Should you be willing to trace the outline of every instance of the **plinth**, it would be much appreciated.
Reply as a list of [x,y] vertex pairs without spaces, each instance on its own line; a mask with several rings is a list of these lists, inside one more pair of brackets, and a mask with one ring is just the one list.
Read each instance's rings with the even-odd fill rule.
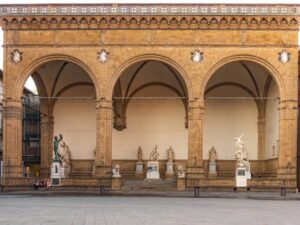
[[52,186],[60,186],[61,172],[62,174],[61,169],[61,162],[58,158],[57,160],[53,160],[51,164],[51,174],[50,179],[51,177],[51,182]]
[[143,168],[144,164],[143,166],[143,162],[136,162],[136,165],[135,178],[143,178],[144,177]]
[[173,162],[167,162],[166,165],[166,173],[165,175],[166,179],[169,179],[173,177],[174,175],[174,169],[173,171],[174,166]]
[[112,190],[120,190],[122,186],[122,180],[121,176],[119,177],[113,177],[112,180]]
[[238,167],[236,170],[236,187],[247,187],[247,181],[246,172],[246,168],[244,167]]
[[217,178],[217,176],[216,163],[209,163],[209,168],[208,177],[211,178]]
[[185,178],[178,178],[177,181],[177,191],[185,191],[185,184],[186,186]]
[[147,164],[147,179],[160,179],[159,168],[159,162],[157,161],[149,161]]

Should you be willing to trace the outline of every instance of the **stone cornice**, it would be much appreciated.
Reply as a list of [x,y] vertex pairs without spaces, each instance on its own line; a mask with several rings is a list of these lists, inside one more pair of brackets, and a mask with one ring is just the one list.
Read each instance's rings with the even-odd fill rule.
[[274,4],[270,5],[266,4],[219,4],[143,4],[36,4],[24,5],[18,4],[20,5],[0,5],[0,16],[40,16],[69,15],[73,16],[78,15],[94,15],[129,16],[127,15],[135,16],[137,15],[142,16],[146,15],[176,16],[181,15],[200,16],[211,15],[215,16],[230,15],[247,15],[270,16],[280,15],[283,16],[300,16],[300,5],[278,4]]
[[98,5],[94,4],[54,5],[0,5],[0,22],[3,29],[11,29],[15,30],[22,29],[208,29],[299,29],[300,5],[220,5],[216,4],[212,5],[192,4],[187,5],[169,4],[144,5],[130,4],[125,5],[121,4],[106,4]]

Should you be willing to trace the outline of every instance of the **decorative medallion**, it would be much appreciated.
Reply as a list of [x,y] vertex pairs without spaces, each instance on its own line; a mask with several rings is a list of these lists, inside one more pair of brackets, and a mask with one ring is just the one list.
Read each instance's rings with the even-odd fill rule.
[[285,64],[286,63],[290,61],[291,55],[290,57],[291,53],[288,53],[287,50],[286,51],[285,49],[281,51],[278,55],[278,60],[283,63]]
[[14,49],[11,53],[11,61],[15,63],[16,64],[20,63],[21,62],[23,58],[22,56],[23,52],[21,52],[17,49]]
[[103,49],[99,52],[97,52],[98,56],[97,57],[98,62],[105,63],[109,60],[109,54],[111,54],[104,49]]
[[203,56],[203,52],[201,52],[197,49],[195,50],[193,51],[195,52],[191,52],[191,59],[194,63],[198,63],[202,62],[204,58]]

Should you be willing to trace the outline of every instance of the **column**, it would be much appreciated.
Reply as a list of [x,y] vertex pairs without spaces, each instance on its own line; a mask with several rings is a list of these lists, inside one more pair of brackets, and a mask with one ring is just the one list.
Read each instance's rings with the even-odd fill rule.
[[23,110],[21,100],[6,99],[4,103],[3,112],[3,167],[4,165],[3,172],[3,176],[6,178],[14,178],[23,177],[22,154],[22,128]]
[[258,131],[258,160],[264,160],[265,158],[265,116],[263,115],[258,117],[257,125]]
[[257,171],[260,173],[267,172],[265,171],[264,170],[264,165],[263,167],[265,156],[265,116],[265,112],[260,106],[259,112],[257,113],[259,113],[257,121],[258,139],[258,160]]
[[278,161],[278,178],[283,179],[290,179],[295,180],[293,186],[296,186],[296,171],[297,149],[297,128],[298,106],[298,100],[282,100],[280,103],[280,141],[279,146],[280,144],[280,149]]
[[41,119],[41,129],[40,150],[40,158],[41,176],[44,177],[49,177],[50,175],[51,163],[53,147],[53,136],[54,120],[53,116],[42,116]]
[[112,102],[105,98],[101,98],[97,103],[97,113],[96,118],[97,128],[96,126],[97,132],[96,150],[95,159],[95,176],[100,177],[107,177],[111,176],[112,156],[112,115],[113,117],[112,110]]
[[203,100],[198,99],[194,98],[194,99],[189,101],[188,114],[188,127],[189,131],[188,136],[188,176],[193,176],[202,172],[203,172],[203,126],[202,122],[203,110]]

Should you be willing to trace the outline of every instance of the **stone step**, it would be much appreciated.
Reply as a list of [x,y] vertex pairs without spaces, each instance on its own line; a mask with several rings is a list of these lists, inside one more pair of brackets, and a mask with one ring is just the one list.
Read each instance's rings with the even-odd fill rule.
[[174,191],[176,190],[176,186],[177,184],[175,179],[169,180],[158,180],[142,179],[138,179],[136,180],[124,180],[123,183],[122,190],[125,191]]
[[75,171],[73,170],[71,171],[69,176],[73,178],[78,177],[91,177],[92,175],[92,171]]

